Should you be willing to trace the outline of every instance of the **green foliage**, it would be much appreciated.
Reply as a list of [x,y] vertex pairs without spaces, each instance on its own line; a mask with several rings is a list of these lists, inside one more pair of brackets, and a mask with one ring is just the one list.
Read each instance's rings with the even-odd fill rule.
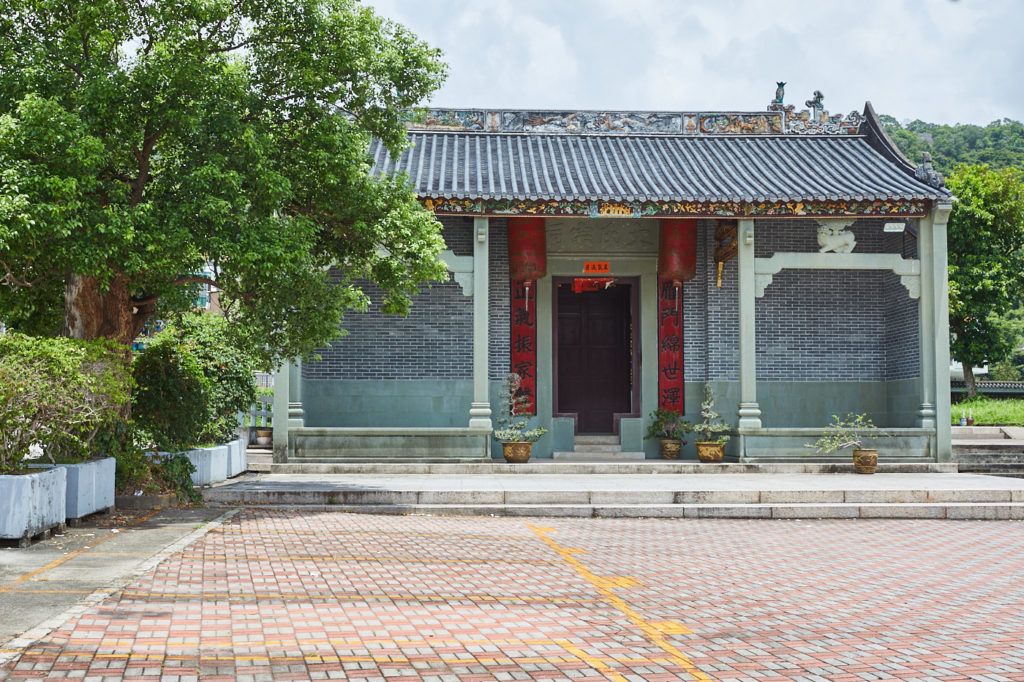
[[952,407],[951,424],[958,425],[961,415],[972,415],[976,425],[995,425],[1024,426],[1024,399],[1016,398],[993,398],[982,395],[955,403]]
[[280,359],[305,356],[337,335],[343,311],[367,305],[359,282],[373,279],[384,291],[384,310],[405,313],[420,284],[445,277],[438,222],[418,202],[403,178],[371,178],[366,147],[372,137],[380,138],[394,155],[408,143],[399,112],[420,102],[438,87],[447,72],[438,52],[354,0],[191,0],[127,3],[116,0],[8,0],[0,17],[0,317],[19,330],[51,333],[61,328],[65,295],[77,281],[133,311],[131,325],[105,323],[86,333],[122,338],[153,313],[188,310],[201,283],[219,286],[227,315],[259,343],[264,368],[275,366]]
[[682,440],[685,445],[684,436],[693,430],[693,425],[683,418],[678,411],[659,408],[650,413],[650,421],[645,439],[669,439]]
[[954,204],[948,226],[949,290],[950,306],[951,356],[966,365],[976,366],[1005,357],[1013,346],[1013,339],[1000,323],[999,316],[1024,294],[1024,173],[1017,169],[994,170],[984,166],[959,166],[947,181],[958,200]]
[[0,473],[20,469],[33,444],[39,446],[50,461],[76,462],[88,458],[93,452],[92,445],[98,435],[120,419],[120,410],[127,401],[131,382],[125,367],[125,350],[107,342],[84,342],[61,338],[35,338],[16,333],[0,335]]
[[693,425],[693,431],[698,434],[700,438],[699,442],[714,442],[725,443],[732,437],[727,433],[733,429],[729,424],[720,419],[720,415],[714,411],[715,396],[710,384],[705,384],[704,391],[704,398],[701,404],[701,421]]
[[193,483],[191,475],[195,472],[196,468],[184,453],[175,453],[161,456],[155,460],[154,472],[163,484],[164,489],[172,491],[177,495],[180,502],[184,504],[196,504],[202,502],[202,496]]
[[208,382],[198,362],[191,353],[184,351],[172,334],[160,334],[133,363],[133,371],[136,387],[133,397],[133,415],[139,427],[148,434],[157,449],[169,451],[177,451],[192,447],[206,427],[209,414],[208,396]]
[[841,419],[838,415],[832,415],[833,421],[825,430],[825,434],[813,444],[805,447],[814,447],[816,451],[830,454],[848,447],[863,449],[863,441],[885,435],[884,433],[880,432],[867,415],[850,413],[846,417]]
[[239,348],[233,340],[231,325],[222,317],[201,312],[193,312],[179,317],[163,333],[175,339],[179,355],[188,355],[195,359],[206,381],[205,385],[207,412],[206,425],[196,438],[196,442],[222,442],[233,437],[237,426],[237,413],[248,409],[256,400],[257,394],[254,373],[256,361],[252,354]]
[[916,163],[921,163],[923,152],[930,152],[936,169],[949,176],[959,164],[987,165],[993,168],[1017,167],[1024,168],[1024,124],[1010,119],[999,120],[983,126],[965,124],[943,125],[928,123],[918,120],[902,125],[892,117],[884,115],[880,118],[889,136],[907,158]]
[[494,430],[493,437],[500,442],[534,442],[547,433],[547,429],[543,427],[527,429],[529,419],[525,418],[517,419],[519,415],[525,414],[531,406],[529,398],[521,393],[521,376],[516,373],[509,373],[502,384],[502,390],[500,394],[501,406],[497,420],[498,428]]

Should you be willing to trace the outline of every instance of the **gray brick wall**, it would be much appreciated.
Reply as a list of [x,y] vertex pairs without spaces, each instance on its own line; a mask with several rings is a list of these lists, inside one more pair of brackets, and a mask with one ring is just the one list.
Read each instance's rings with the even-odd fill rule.
[[491,218],[489,224],[489,335],[488,348],[489,379],[498,381],[503,380],[510,370],[510,292],[507,238],[507,220],[503,218]]
[[[756,305],[756,358],[758,379],[768,381],[874,381],[910,378],[919,375],[917,301],[910,298],[897,276],[885,271],[798,271],[784,270],[776,275]],[[769,257],[777,251],[813,252],[818,250],[815,224],[792,220],[757,221],[755,250],[757,257]],[[916,240],[912,234],[882,233],[883,219],[861,219],[852,226],[857,239],[856,253],[900,253],[905,257],[916,257]]]
[[[372,301],[366,313],[347,313],[342,324],[349,333],[318,352],[322,358],[319,362],[303,363],[303,377],[307,379],[411,379],[440,378],[459,379],[472,377],[472,298],[464,295],[460,286],[454,282],[449,273],[449,281],[421,288],[421,293],[415,297],[408,317],[386,315],[380,312],[383,295],[379,288],[367,281],[360,284]],[[445,241],[457,255],[472,255],[472,219],[442,219]]]

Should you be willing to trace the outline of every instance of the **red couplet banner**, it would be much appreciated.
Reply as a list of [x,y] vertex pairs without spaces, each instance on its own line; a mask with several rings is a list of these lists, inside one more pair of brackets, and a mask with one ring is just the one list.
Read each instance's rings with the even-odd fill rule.
[[529,288],[524,281],[511,281],[511,346],[510,350],[511,364],[511,372],[517,373],[521,380],[520,394],[528,398],[529,404],[523,414],[536,414],[536,379],[537,372],[536,349],[537,341],[536,318],[536,282],[530,282]]
[[682,294],[681,287],[675,287],[673,280],[659,278],[658,288],[658,356],[659,390],[658,406],[662,409],[684,412],[683,379]]

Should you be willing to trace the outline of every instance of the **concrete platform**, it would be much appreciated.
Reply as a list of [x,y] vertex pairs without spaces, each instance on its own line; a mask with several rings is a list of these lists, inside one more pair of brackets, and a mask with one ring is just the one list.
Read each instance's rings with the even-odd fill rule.
[[1024,479],[967,474],[925,472],[905,473],[885,472],[867,476],[850,473],[814,473],[804,472],[691,474],[663,473],[652,467],[648,473],[595,474],[551,473],[551,468],[571,466],[552,464],[547,473],[512,475],[500,473],[358,473],[340,474],[310,473],[250,475],[204,491],[204,496],[210,504],[308,506],[351,512],[402,514],[529,516],[744,518],[903,518],[1024,519]]

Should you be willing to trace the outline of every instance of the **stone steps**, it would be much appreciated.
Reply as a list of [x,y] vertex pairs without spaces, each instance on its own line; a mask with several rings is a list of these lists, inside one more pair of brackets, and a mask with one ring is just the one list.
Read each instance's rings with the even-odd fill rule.
[[[803,461],[763,463],[702,463],[691,460],[660,460],[587,462],[536,460],[522,464],[509,464],[498,460],[457,464],[451,463],[347,462],[294,462],[271,464],[271,472],[277,474],[373,474],[396,475],[413,474],[464,475],[468,474],[537,475],[550,474],[554,475],[583,474],[589,475],[662,474],[710,475],[727,474],[835,474],[854,473],[853,464],[844,458],[841,462],[821,463]],[[928,462],[887,463],[878,464],[877,473],[957,473],[957,464]]]
[[[834,504],[635,504],[624,505],[606,504],[512,504],[490,505],[456,504],[347,504],[323,503],[306,505],[301,508],[311,511],[392,515],[554,517],[611,518],[721,518],[744,519],[908,519],[1005,520],[1024,520],[1024,503]],[[287,507],[297,506],[293,504],[281,504]],[[272,502],[261,506],[273,506]]]
[[549,475],[506,475],[493,473],[495,468],[519,469],[523,466],[495,465],[489,475],[464,475],[458,465],[447,465],[444,471],[328,474],[322,473],[253,475],[203,491],[208,503],[231,505],[275,505],[369,513],[463,515],[693,517],[750,518],[1024,518],[1024,480],[953,473],[882,473],[874,475],[798,473],[691,475],[653,471],[612,476],[574,473],[549,474],[552,468],[578,470],[583,464],[547,466]]

